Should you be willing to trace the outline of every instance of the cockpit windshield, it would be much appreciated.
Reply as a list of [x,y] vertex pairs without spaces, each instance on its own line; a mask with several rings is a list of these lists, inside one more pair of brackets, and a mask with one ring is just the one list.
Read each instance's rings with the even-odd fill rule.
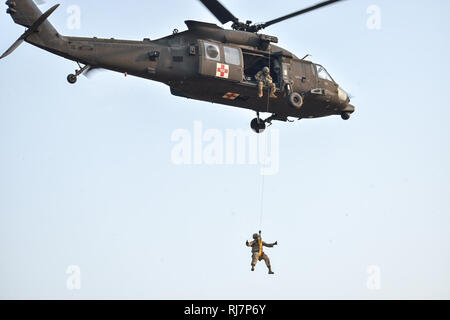
[[335,81],[333,79],[324,67],[320,65],[316,65],[317,70],[317,74],[320,79],[327,80],[333,82]]

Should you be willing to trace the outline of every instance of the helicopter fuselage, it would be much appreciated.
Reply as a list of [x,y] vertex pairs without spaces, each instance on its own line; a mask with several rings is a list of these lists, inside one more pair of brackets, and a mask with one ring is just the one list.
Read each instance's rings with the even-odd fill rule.
[[[91,38],[69,37],[60,35],[46,19],[57,7],[57,4],[43,15],[31,0],[19,1],[7,1],[8,10],[15,22],[30,29],[1,57],[9,55],[21,42],[25,41],[50,52],[85,65],[68,77],[69,83],[75,83],[78,76],[87,70],[95,68],[106,69],[164,83],[170,87],[172,94],[181,97],[254,110],[273,114],[269,120],[278,120],[287,121],[288,117],[303,118],[314,118],[340,114],[346,120],[355,109],[350,103],[349,97],[329,75],[323,67],[298,57],[286,50],[275,45],[279,40],[274,37],[247,31],[227,30],[213,24],[194,21],[186,21],[189,30],[155,40],[146,39],[139,41]],[[270,73],[277,88],[278,99],[269,98],[269,88],[262,98],[258,97],[258,82],[254,76],[266,66],[270,68]]]

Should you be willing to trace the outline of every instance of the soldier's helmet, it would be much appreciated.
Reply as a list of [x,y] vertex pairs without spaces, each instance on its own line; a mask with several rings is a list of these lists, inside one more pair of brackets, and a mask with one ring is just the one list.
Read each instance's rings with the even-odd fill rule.
[[259,236],[258,235],[256,232],[254,235],[253,233],[253,239],[257,240]]
[[263,73],[267,75],[268,74],[270,73],[270,69],[268,67],[264,67],[262,71],[263,71]]

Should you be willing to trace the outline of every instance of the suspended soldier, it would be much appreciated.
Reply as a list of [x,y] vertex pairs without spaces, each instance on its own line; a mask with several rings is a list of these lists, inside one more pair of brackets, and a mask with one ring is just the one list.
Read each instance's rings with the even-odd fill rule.
[[269,97],[271,98],[275,98],[276,100],[277,96],[275,94],[276,90],[276,86],[273,82],[273,80],[270,74],[270,69],[267,67],[265,67],[255,75],[255,78],[258,82],[258,97],[261,98],[263,97],[263,89],[266,85],[269,89]]
[[272,271],[269,257],[263,252],[263,246],[265,247],[269,247],[271,248],[278,244],[276,242],[272,244],[268,244],[263,241],[262,242],[261,233],[260,231],[258,235],[256,232],[253,236],[254,241],[251,242],[247,241],[246,242],[247,247],[251,247],[252,249],[252,254],[251,271],[254,271],[255,266],[258,261],[264,260],[269,271],[268,273],[270,274],[274,274],[274,272]]

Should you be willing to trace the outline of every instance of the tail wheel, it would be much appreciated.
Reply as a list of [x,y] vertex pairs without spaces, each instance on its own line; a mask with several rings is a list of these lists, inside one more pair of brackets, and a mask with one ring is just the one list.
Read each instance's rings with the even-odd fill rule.
[[300,109],[303,105],[304,99],[303,101],[303,97],[299,94],[300,93],[294,92],[289,95],[289,101],[290,105],[296,109]]
[[77,81],[77,76],[73,74],[71,74],[67,76],[67,81],[71,84],[75,84]]

